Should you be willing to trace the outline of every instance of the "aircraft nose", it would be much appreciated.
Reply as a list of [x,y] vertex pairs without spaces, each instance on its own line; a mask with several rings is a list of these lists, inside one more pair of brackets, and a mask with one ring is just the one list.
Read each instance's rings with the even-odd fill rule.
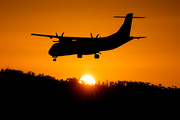
[[52,55],[52,48],[50,48],[48,52],[49,55]]
[[[52,56],[57,56],[59,47],[58,44],[55,44],[49,49],[48,54]],[[57,48],[58,48],[58,49],[57,50]]]

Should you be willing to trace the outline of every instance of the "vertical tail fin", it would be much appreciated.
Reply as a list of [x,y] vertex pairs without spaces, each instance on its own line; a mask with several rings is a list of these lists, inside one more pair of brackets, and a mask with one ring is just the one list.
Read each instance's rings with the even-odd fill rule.
[[144,17],[133,17],[133,13],[130,13],[125,16],[127,17],[123,16],[114,16],[114,18],[125,18],[125,20],[123,24],[119,30],[118,29],[117,33],[114,33],[125,37],[129,37],[130,35],[131,28],[132,22],[132,18],[146,18]]
[[125,16],[127,17],[119,16],[113,16],[116,18],[125,18],[125,20],[123,24],[119,30],[118,30],[116,34],[120,34],[121,36],[128,37],[130,36],[131,26],[132,23],[133,13],[130,13]]

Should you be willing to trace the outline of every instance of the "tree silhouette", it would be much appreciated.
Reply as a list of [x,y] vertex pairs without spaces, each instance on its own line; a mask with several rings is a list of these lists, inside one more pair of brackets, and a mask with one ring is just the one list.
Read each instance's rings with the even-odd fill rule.
[[[75,78],[68,78],[65,80],[61,79],[59,80],[49,75],[39,74],[37,75],[33,72],[29,71],[26,73],[20,70],[15,70],[7,68],[6,70],[2,69],[0,73],[1,96],[2,103],[8,105],[5,107],[12,108],[16,108],[31,109],[36,110],[37,108],[43,110],[51,110],[53,109],[46,109],[49,107],[60,109],[63,111],[69,111],[74,110],[74,112],[77,112],[76,108],[79,109],[88,110],[92,109],[93,111],[105,113],[108,111],[114,115],[120,111],[122,112],[127,110],[130,111],[133,109],[140,109],[141,112],[148,111],[152,109],[163,112],[177,110],[176,108],[178,108],[180,99],[179,97],[180,93],[180,89],[175,86],[171,87],[165,87],[160,84],[159,85],[155,85],[148,82],[141,82],[123,81],[117,80],[119,81],[102,82],[102,84],[99,82],[92,86],[78,83],[79,79]],[[166,109],[164,106],[171,107]]]

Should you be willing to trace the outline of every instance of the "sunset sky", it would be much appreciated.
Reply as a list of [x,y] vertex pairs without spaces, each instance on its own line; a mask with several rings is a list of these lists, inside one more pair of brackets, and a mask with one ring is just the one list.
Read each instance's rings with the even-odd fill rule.
[[[122,80],[130,80],[135,81],[150,82],[154,84],[161,84],[164,86],[170,86],[174,85],[180,88],[180,16],[180,0],[63,0],[0,0],[0,13],[1,17],[0,22],[0,68],[2,69],[8,68],[20,70],[25,72],[32,71],[37,74],[42,73],[56,77],[58,79],[63,79],[75,77],[80,77],[80,75],[91,75],[96,80],[104,81],[108,79],[109,81]],[[94,59],[94,55],[85,55],[79,60],[76,55],[58,57],[56,62],[53,61],[51,56],[48,53],[49,48],[55,43],[51,42],[58,39],[51,39],[44,37],[32,36],[31,33],[54,35],[56,31],[60,36],[64,31],[64,36],[79,37],[90,37],[90,31],[95,37],[98,33],[102,37],[104,37],[114,33],[120,28],[124,21],[124,19],[116,19],[112,17],[115,15],[122,15],[124,16],[129,13],[134,13],[134,16],[143,17],[147,17],[144,19],[133,19],[131,32],[131,36],[148,36],[144,39],[135,39],[114,50],[101,52],[100,59]]]

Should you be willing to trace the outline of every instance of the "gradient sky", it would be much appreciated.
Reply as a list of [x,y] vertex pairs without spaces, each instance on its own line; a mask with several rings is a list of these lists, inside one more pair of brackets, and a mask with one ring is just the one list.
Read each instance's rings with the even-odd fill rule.
[[[1,17],[0,22],[0,68],[8,68],[22,70],[25,72],[32,71],[37,74],[42,73],[56,77],[58,79],[65,79],[69,77],[77,77],[87,74],[92,76],[97,80],[104,81],[108,79],[109,81],[122,80],[130,80],[135,81],[150,82],[154,84],[161,84],[164,86],[170,86],[174,85],[180,88],[180,29],[180,1],[178,0],[90,0],[67,0],[63,1],[59,0],[0,0],[0,13]],[[124,19],[116,19],[112,17],[115,15],[125,15],[128,13],[134,13],[134,16],[146,17],[146,19],[133,19],[131,32],[131,36],[147,36],[146,39],[133,40],[114,50],[102,52],[99,59],[94,59],[94,55],[83,56],[83,59],[78,59],[76,55],[58,57],[56,62],[53,62],[52,58],[48,53],[49,48],[54,44],[51,40],[57,40],[43,37],[31,36],[31,33],[50,34],[54,34],[58,32],[60,36],[64,32],[64,36],[83,37],[90,37],[90,31],[95,37],[98,33],[102,37],[107,36],[117,31],[123,23]]]

